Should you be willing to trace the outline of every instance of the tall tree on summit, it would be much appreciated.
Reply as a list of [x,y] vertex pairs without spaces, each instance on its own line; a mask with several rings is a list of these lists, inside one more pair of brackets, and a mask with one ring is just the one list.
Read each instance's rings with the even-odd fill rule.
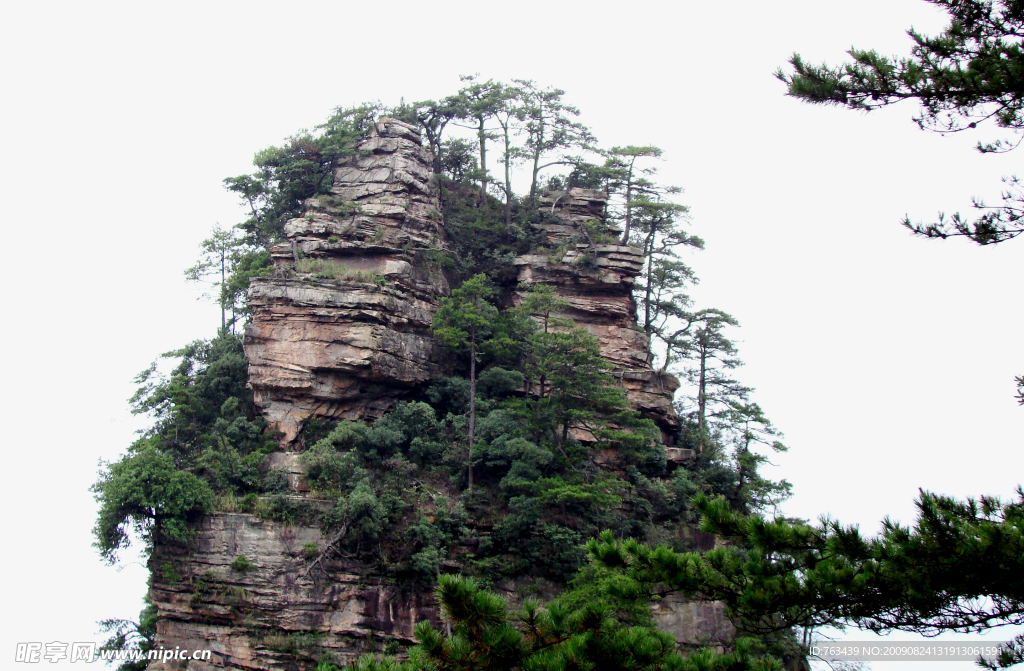
[[477,81],[476,75],[460,76],[460,80],[467,83],[458,93],[459,98],[464,102],[466,118],[474,120],[479,146],[480,191],[479,196],[479,207],[483,208],[487,206],[487,186],[489,179],[487,172],[486,155],[486,141],[491,138],[491,132],[486,126],[486,122],[493,117],[502,108],[505,87],[500,83],[489,79],[485,82]]
[[655,174],[656,168],[637,166],[637,161],[642,158],[659,158],[663,153],[660,148],[652,146],[614,147],[606,153],[606,168],[612,169],[614,176],[609,182],[609,190],[618,190],[623,196],[623,212],[621,216],[624,228],[620,244],[629,244],[632,224],[632,216],[636,198],[645,195],[653,195],[647,191],[653,184],[646,178]]
[[513,163],[520,153],[518,148],[513,146],[512,138],[520,132],[519,125],[525,117],[525,111],[522,105],[523,91],[516,87],[502,85],[498,97],[499,99],[493,115],[500,128],[500,137],[503,142],[502,160],[504,169],[505,218],[506,226],[511,228],[512,220],[512,205],[513,195],[511,183],[511,171]]
[[438,101],[430,100],[414,103],[412,107],[415,111],[416,118],[426,137],[432,154],[432,168],[437,175],[442,173],[444,143],[443,139],[446,126],[455,119],[466,116],[465,101],[459,95],[452,95]]
[[[575,165],[579,161],[563,153],[574,148],[584,148],[597,141],[587,127],[571,118],[581,114],[578,109],[563,102],[564,90],[550,87],[541,88],[529,80],[514,80],[524,94],[525,127],[527,138],[521,154],[531,163],[531,180],[529,203],[531,208],[535,205],[540,171],[555,165]],[[542,163],[549,154],[559,151],[563,152]]]

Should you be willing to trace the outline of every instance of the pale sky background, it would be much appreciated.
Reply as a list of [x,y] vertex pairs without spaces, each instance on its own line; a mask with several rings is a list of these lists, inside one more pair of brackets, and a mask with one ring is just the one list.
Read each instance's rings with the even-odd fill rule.
[[970,195],[998,197],[1000,176],[1017,170],[1022,153],[984,157],[971,149],[975,141],[1000,137],[994,128],[946,138],[916,130],[910,104],[871,114],[812,107],[788,98],[771,73],[796,50],[811,61],[839,61],[851,44],[905,55],[909,26],[936,32],[946,20],[923,0],[793,0],[711,3],[634,1],[627,3],[524,2],[487,7],[468,3],[201,3],[11,2],[0,10],[3,155],[0,192],[9,259],[4,264],[5,452],[2,658],[13,655],[16,641],[93,641],[98,618],[137,616],[145,587],[143,567],[106,568],[91,545],[97,461],[121,455],[142,423],[127,412],[133,377],[160,353],[214,333],[220,314],[182,279],[212,225],[238,223],[244,216],[220,180],[249,171],[254,152],[325,119],[333,107],[377,99],[391,103],[443,96],[459,88],[458,74],[477,72],[496,79],[526,78],[565,89],[603,145],[656,144],[665,150],[662,179],[680,186],[707,249],[690,259],[702,279],[696,299],[737,316],[744,368],[738,373],[792,446],[772,474],[796,485],[785,513],[810,519],[826,512],[873,533],[886,514],[910,523],[918,487],[953,495],[1010,494],[1021,480],[1023,411],[1013,399],[1014,375],[1024,374],[1019,279],[1024,240],[989,248],[911,238],[897,222],[968,208]]

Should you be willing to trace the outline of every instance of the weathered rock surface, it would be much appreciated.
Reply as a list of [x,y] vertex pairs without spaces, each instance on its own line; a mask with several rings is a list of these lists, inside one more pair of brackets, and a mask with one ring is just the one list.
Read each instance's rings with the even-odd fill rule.
[[[405,594],[381,582],[357,562],[327,561],[325,571],[306,577],[309,543],[323,548],[325,541],[317,528],[263,521],[250,514],[220,512],[205,517],[190,548],[158,544],[150,560],[151,578],[150,598],[159,610],[157,646],[164,649],[211,650],[212,660],[152,662],[149,671],[207,671],[214,669],[282,671],[313,668],[317,660],[326,655],[341,665],[367,652],[398,652],[415,643],[412,633],[416,624],[427,619],[437,627],[442,627],[433,597],[430,593]],[[656,603],[652,616],[659,627],[685,646],[722,645],[736,635],[720,603],[691,603],[671,596]],[[254,566],[246,571],[231,567],[241,555]],[[514,608],[518,597],[510,591],[506,594]]]
[[673,593],[652,604],[652,616],[657,628],[674,636],[679,644],[685,648],[704,647],[726,648],[735,638],[737,631],[727,616],[724,604],[717,602],[691,602]]
[[[554,257],[541,254],[519,256],[515,261],[518,271],[517,297],[522,300],[534,285],[543,284],[554,286],[558,294],[569,302],[570,308],[563,316],[570,318],[600,340],[602,354],[615,367],[613,372],[632,404],[644,415],[654,420],[661,428],[665,445],[674,445],[679,431],[679,422],[672,407],[672,396],[680,384],[674,376],[657,374],[651,367],[651,356],[644,333],[636,325],[636,305],[632,297],[633,282],[644,266],[641,251],[629,246],[593,242],[596,234],[608,237],[618,232],[604,224],[603,217],[607,196],[603,192],[575,188],[567,192],[548,193],[540,199],[541,207],[550,208],[561,222],[540,226],[555,253]],[[583,227],[588,221],[595,232],[585,233]]]
[[[325,654],[342,663],[372,650],[395,649],[413,643],[413,625],[424,620],[439,621],[431,594],[400,594],[394,587],[382,585],[364,567],[354,562],[326,561],[326,570],[305,578],[309,544],[324,545],[319,529],[260,520],[251,514],[217,513],[205,517],[190,548],[158,544],[149,562],[152,575],[150,597],[161,613],[157,628],[157,644],[164,649],[212,650],[211,662],[154,662],[149,668],[164,671],[177,668],[204,671],[208,669],[281,670],[312,667]],[[241,555],[254,566],[246,571],[231,566]]]
[[252,281],[248,299],[255,315],[246,329],[245,350],[250,363],[250,381],[256,402],[272,426],[283,433],[285,445],[293,442],[307,418],[362,419],[380,416],[416,387],[441,375],[438,355],[429,330],[438,299],[448,293],[447,281],[422,259],[445,246],[435,176],[431,173],[431,153],[420,145],[419,133],[412,125],[382,117],[369,137],[360,144],[358,156],[336,166],[332,193],[307,200],[305,216],[287,222],[285,229],[290,241],[272,249],[276,275]]
[[560,223],[543,223],[534,225],[542,231],[548,244],[556,247],[579,237],[583,224],[596,219],[609,231],[615,231],[609,226],[604,226],[605,210],[608,198],[606,193],[597,190],[574,188],[567,191],[546,192],[538,198],[538,208],[556,213]]

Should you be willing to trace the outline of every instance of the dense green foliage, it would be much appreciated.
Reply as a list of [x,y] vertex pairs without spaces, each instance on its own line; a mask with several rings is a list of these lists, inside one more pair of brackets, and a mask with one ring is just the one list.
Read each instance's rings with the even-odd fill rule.
[[267,481],[263,457],[277,446],[272,436],[265,435],[265,422],[256,411],[250,391],[246,389],[247,368],[240,337],[224,334],[210,342],[197,341],[182,349],[167,353],[163,357],[181,359],[168,377],[159,374],[156,361],[136,378],[139,388],[131,400],[133,414],[149,414],[155,421],[129,448],[126,456],[117,462],[105,465],[94,489],[101,508],[94,532],[101,555],[111,562],[116,561],[117,551],[129,542],[129,529],[135,529],[148,544],[156,533],[172,541],[188,541],[192,536],[188,523],[213,507],[215,493],[241,493],[274,489]]
[[[1018,133],[1024,130],[1024,3],[1019,0],[927,0],[949,13],[950,23],[939,36],[926,36],[911,28],[908,33],[913,42],[909,58],[888,58],[873,50],[850,49],[851,62],[836,67],[808,65],[798,54],[791,57],[792,74],[780,70],[776,76],[788,85],[789,94],[811,103],[837,105],[867,111],[905,100],[915,100],[922,106],[914,121],[923,129],[945,133],[975,129],[979,123],[992,120],[999,126]],[[947,220],[942,214],[934,224],[913,224],[907,218],[903,224],[916,233],[931,238],[965,237],[981,245],[1003,242],[1024,233],[1024,196],[1018,188],[1017,177],[1004,179],[1013,190],[1004,191],[1002,206],[990,207],[977,198],[973,206],[984,211],[974,222],[957,213]],[[1016,147],[1019,141],[979,143],[981,152],[1007,151]]]
[[[924,492],[917,501],[918,519],[911,528],[886,520],[881,535],[865,539],[857,529],[829,519],[816,526],[791,521],[738,514],[722,499],[710,500],[702,496],[694,501],[703,514],[703,529],[733,541],[704,554],[675,552],[663,547],[655,548],[635,541],[621,542],[608,533],[589,545],[590,552],[607,568],[625,571],[626,580],[615,585],[614,593],[623,598],[645,598],[655,592],[677,591],[691,597],[724,601],[739,625],[749,631],[768,633],[794,627],[856,624],[875,631],[914,631],[932,635],[945,631],[978,631],[999,625],[1024,623],[1024,490],[1018,489],[1016,501],[1004,502],[991,498],[961,501]],[[1018,637],[992,669],[1024,662],[1024,637]]]
[[[563,584],[582,565],[584,540],[606,527],[663,539],[691,513],[684,501],[677,501],[672,486],[650,478],[665,475],[664,453],[653,426],[625,407],[625,400],[598,353],[595,339],[580,329],[544,333],[533,320],[519,318],[523,334],[519,339],[507,328],[499,346],[484,347],[475,400],[479,416],[470,453],[468,431],[472,381],[457,377],[439,379],[425,391],[426,402],[404,403],[370,426],[359,422],[343,422],[302,454],[311,482],[323,495],[338,496],[338,506],[320,521],[327,537],[337,537],[337,549],[385,567],[400,580],[433,581],[441,561],[458,561],[462,572],[490,580],[505,576],[541,578]],[[531,353],[522,359],[530,377],[543,380],[543,389],[525,397],[522,392],[527,374],[492,364],[513,346]],[[595,456],[608,448],[622,450],[630,467],[624,475],[615,465],[600,463]],[[468,454],[479,484],[470,497],[465,491],[460,502],[452,500],[468,486]],[[457,543],[477,549],[470,556],[451,555]],[[582,444],[571,428],[585,429],[593,439]],[[475,306],[472,314],[498,315]]]
[[[414,634],[419,644],[411,649],[408,661],[365,656],[349,667],[354,671],[566,671],[585,669],[592,671],[766,671],[782,669],[777,660],[756,653],[757,646],[750,640],[737,641],[735,652],[720,654],[707,648],[685,657],[678,652],[673,638],[653,627],[646,610],[630,608],[630,603],[614,599],[601,584],[578,587],[546,605],[528,598],[519,610],[511,613],[504,599],[480,588],[476,581],[455,576],[441,576],[435,590],[449,633],[436,631],[428,622],[419,623]],[[317,671],[337,671],[337,666],[322,662]]]

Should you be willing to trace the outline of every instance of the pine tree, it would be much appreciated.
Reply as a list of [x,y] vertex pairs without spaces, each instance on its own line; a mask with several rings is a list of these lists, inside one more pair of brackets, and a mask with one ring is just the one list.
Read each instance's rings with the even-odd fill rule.
[[473,447],[476,413],[476,386],[478,358],[481,348],[492,332],[498,316],[498,310],[491,302],[496,291],[485,274],[478,274],[463,283],[461,287],[453,291],[451,296],[442,300],[433,322],[433,335],[442,346],[468,356],[470,377],[470,405],[469,409],[467,489],[471,490],[473,485]]
[[[605,152],[608,190],[610,194],[614,192],[621,194],[622,202],[622,211],[620,215],[612,218],[621,220],[623,228],[621,244],[629,244],[632,230],[632,218],[636,200],[642,197],[655,195],[652,189],[655,185],[646,178],[656,174],[656,168],[638,166],[637,161],[642,158],[659,158],[663,153],[660,148],[652,146],[631,146],[615,147]],[[678,192],[677,188],[672,192]]]
[[685,374],[695,391],[685,400],[689,403],[682,409],[694,418],[702,450],[709,444],[711,431],[725,418],[736,405],[746,400],[751,389],[742,385],[728,374],[743,363],[738,358],[738,349],[724,333],[726,326],[738,326],[738,322],[725,312],[715,309],[705,309],[691,315],[687,328],[680,342],[673,344],[681,350],[680,356],[692,362]]
[[697,280],[695,273],[678,255],[681,248],[703,249],[703,240],[685,232],[681,226],[686,220],[688,209],[682,205],[663,200],[659,197],[644,196],[632,202],[633,218],[631,244],[641,250],[644,260],[644,267],[638,280],[635,295],[638,303],[640,328],[646,333],[648,350],[653,354],[657,340],[665,349],[661,370],[666,372],[677,356],[681,335],[687,331],[693,320],[693,315],[687,310],[692,305],[687,291]]
[[[962,501],[922,491],[917,501],[918,519],[910,528],[885,519],[881,535],[866,539],[858,529],[827,518],[816,526],[789,520],[736,513],[724,498],[710,500],[701,495],[693,501],[703,515],[702,528],[729,541],[704,554],[679,553],[634,542],[620,542],[607,533],[587,547],[600,564],[623,572],[626,579],[613,592],[621,597],[646,598],[653,593],[677,592],[692,598],[725,602],[734,621],[746,632],[768,634],[795,627],[856,626],[878,632],[898,630],[933,635],[948,631],[970,632],[1024,622],[1024,490],[1018,488],[1016,498],[1007,503],[991,496]],[[1005,668],[1024,661],[1024,636],[1017,636],[987,668]]]
[[[587,148],[597,141],[589,129],[572,119],[580,114],[578,109],[563,102],[564,90],[550,87],[540,88],[530,80],[514,80],[524,97],[525,128],[527,139],[521,151],[522,157],[530,162],[531,183],[529,197],[529,207],[535,206],[540,172],[545,169],[557,165],[575,165],[579,160],[566,153],[570,150]],[[553,152],[562,152],[542,163]]]
[[487,128],[487,121],[497,114],[504,103],[504,84],[490,80],[484,82],[478,81],[476,75],[459,77],[466,85],[457,94],[465,110],[466,118],[474,120],[479,148],[480,187],[478,204],[480,208],[487,208],[487,186],[490,180],[487,170],[487,141],[493,138],[493,131]]
[[[898,59],[884,56],[873,50],[850,49],[851,62],[835,67],[807,64],[798,53],[789,60],[793,72],[777,71],[776,76],[788,86],[788,94],[813,104],[835,105],[869,111],[909,99],[922,105],[914,119],[921,129],[944,133],[966,131],[990,120],[1016,134],[1024,128],[1024,0],[928,0],[949,13],[950,23],[939,36],[929,37],[913,29],[907,32],[913,42],[910,56]],[[931,238],[965,237],[981,245],[1000,243],[1024,233],[1024,196],[1016,177],[1004,178],[1010,189],[1004,192],[1002,206],[990,207],[975,197],[973,206],[985,212],[973,221],[957,213],[947,220],[941,213],[934,224],[903,222],[914,233]],[[1009,151],[1018,145],[1019,141],[979,142],[978,149],[983,152]]]
[[[511,611],[503,598],[481,589],[476,580],[443,574],[439,579],[435,594],[445,622],[446,632],[435,630],[429,622],[422,622],[415,627],[416,644],[406,662],[365,656],[351,665],[352,671],[568,671],[584,669],[591,671],[778,671],[782,667],[776,660],[758,654],[752,640],[739,640],[734,652],[722,654],[705,648],[685,658],[676,651],[677,645],[671,636],[659,631],[646,621],[636,624],[623,622],[611,599],[589,599],[574,605],[571,599],[557,600],[544,606],[529,598],[518,611]],[[317,671],[336,671],[336,667],[325,662]]]

